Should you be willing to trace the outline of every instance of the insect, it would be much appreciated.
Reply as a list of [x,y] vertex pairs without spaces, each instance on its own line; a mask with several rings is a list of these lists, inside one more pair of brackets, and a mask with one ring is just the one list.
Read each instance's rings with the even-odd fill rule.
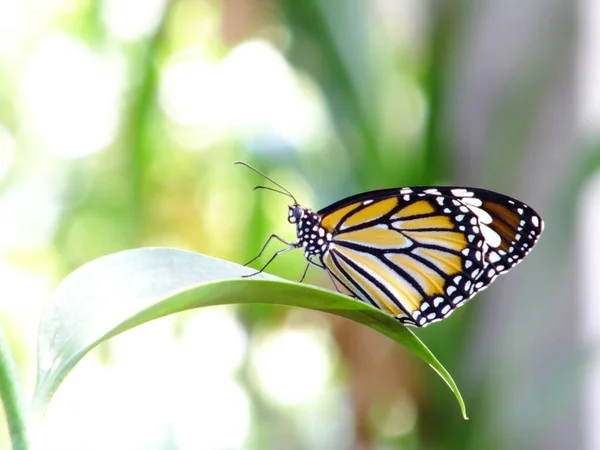
[[290,197],[294,203],[289,206],[288,222],[296,225],[297,241],[290,242],[274,234],[270,236],[260,252],[248,265],[261,256],[270,241],[275,238],[289,246],[274,254],[258,273],[262,272],[279,254],[302,247],[308,263],[302,281],[310,264],[326,270],[337,288],[340,284],[357,298],[387,313],[406,325],[421,327],[448,317],[452,312],[488,286],[500,275],[510,270],[532,250],[545,227],[542,219],[531,207],[516,199],[488,190],[465,187],[409,187],[378,190],[351,196],[315,212],[300,205],[289,191],[269,177],[243,162],[239,162],[279,187],[258,186],[254,189],[267,189]]

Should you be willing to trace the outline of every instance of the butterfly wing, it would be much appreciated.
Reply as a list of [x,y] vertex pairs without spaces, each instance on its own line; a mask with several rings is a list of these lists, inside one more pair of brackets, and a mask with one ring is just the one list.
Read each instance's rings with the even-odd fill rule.
[[445,318],[478,292],[484,289],[499,275],[509,270],[524,258],[534,246],[543,229],[543,222],[539,215],[524,203],[504,195],[481,189],[454,187],[420,187],[375,191],[347,198],[320,211],[321,226],[333,236],[329,249],[322,257],[322,263],[335,279],[360,298],[409,325],[422,326]]

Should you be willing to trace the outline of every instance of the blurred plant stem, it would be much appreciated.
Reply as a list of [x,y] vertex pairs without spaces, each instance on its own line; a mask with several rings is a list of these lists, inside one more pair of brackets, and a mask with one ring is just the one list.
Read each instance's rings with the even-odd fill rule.
[[156,97],[158,90],[158,59],[169,22],[170,15],[175,8],[179,0],[168,1],[160,24],[153,35],[138,50],[133,73],[137,74],[132,78],[139,80],[139,84],[135,90],[129,109],[124,132],[125,140],[124,148],[129,152],[126,171],[126,176],[129,181],[128,186],[127,207],[131,212],[130,216],[131,244],[135,246],[142,244],[147,202],[149,196],[145,193],[147,181],[147,172],[155,149],[152,142],[154,128],[152,122],[156,112]]
[[443,124],[445,105],[447,98],[445,91],[448,70],[460,20],[464,13],[463,1],[440,1],[430,5],[430,34],[427,61],[428,65],[424,82],[424,91],[428,99],[428,116],[425,128],[422,165],[421,184],[429,185],[452,177],[452,162],[450,157],[451,151],[444,132],[446,128]]
[[12,443],[13,450],[28,450],[30,440],[27,418],[27,410],[23,398],[23,393],[16,366],[16,364],[2,327],[0,327],[0,394],[5,412]]
[[383,166],[380,149],[380,140],[378,136],[376,110],[373,104],[375,96],[368,90],[374,86],[365,54],[365,30],[363,6],[355,0],[347,2],[331,2],[327,3],[322,0],[282,0],[282,5],[296,42],[292,58],[300,65],[311,73],[319,84],[328,101],[332,116],[348,154],[351,176],[361,184],[366,184],[373,174],[379,172]]

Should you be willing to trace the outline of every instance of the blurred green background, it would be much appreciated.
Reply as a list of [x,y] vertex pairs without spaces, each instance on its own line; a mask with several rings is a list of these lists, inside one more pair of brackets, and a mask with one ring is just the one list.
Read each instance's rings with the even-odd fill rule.
[[[60,388],[39,431],[40,449],[105,449],[599,449],[600,389],[592,355],[600,324],[594,271],[600,190],[591,180],[600,164],[598,141],[600,95],[587,67],[576,60],[591,61],[600,39],[582,31],[600,27],[585,11],[598,8],[590,2],[416,0],[0,0],[0,319],[17,359],[28,396],[34,387],[36,328],[45,299],[61,279],[83,263],[115,251],[143,246],[173,246],[243,263],[255,255],[271,232],[292,240],[295,231],[287,222],[287,198],[268,192],[251,192],[263,179],[232,162],[240,159],[256,166],[290,189],[303,205],[318,209],[348,195],[376,188],[426,184],[473,185],[503,192],[530,203],[546,220],[546,232],[529,259],[448,320],[417,332],[454,376],[468,405],[470,421],[463,421],[453,396],[430,369],[386,338],[348,321],[300,309],[267,306],[219,307],[167,317],[115,338],[84,359]],[[303,272],[304,258],[300,252],[279,257],[269,272],[297,281]],[[327,275],[311,268],[306,282],[330,287]],[[10,448],[6,427],[1,425],[0,448]]]

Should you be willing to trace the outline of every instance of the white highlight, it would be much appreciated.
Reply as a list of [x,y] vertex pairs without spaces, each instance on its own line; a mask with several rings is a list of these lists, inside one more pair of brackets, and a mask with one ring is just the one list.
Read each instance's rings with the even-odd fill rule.
[[[221,139],[229,139],[232,133],[239,133],[248,139],[257,136],[274,136],[294,146],[307,147],[306,142],[323,133],[324,111],[309,86],[301,82],[280,51],[268,42],[261,40],[244,41],[233,49],[220,62],[206,56],[207,51],[187,49],[173,54],[163,69],[159,93],[160,104],[171,120],[183,127],[190,127],[187,133],[177,133],[176,138],[189,148],[204,150]],[[256,149],[256,151],[268,151],[268,149]]]
[[4,127],[2,123],[0,123],[0,181],[7,175],[9,171],[12,166],[17,150],[16,140],[7,128]]
[[113,55],[105,54],[94,50],[78,39],[64,35],[52,35],[42,40],[28,60],[20,80],[24,112],[31,118],[31,127],[27,132],[38,137],[45,148],[56,155],[67,158],[77,158],[93,154],[108,146],[114,138],[120,119],[121,103],[120,94],[124,85],[124,63]]
[[[260,339],[252,349],[252,373],[261,389],[276,403],[289,406],[306,404],[312,402],[320,396],[331,373],[331,358],[327,351],[327,335],[320,331],[307,329],[303,330],[296,329],[270,334]],[[305,367],[310,367],[311,371],[306,371]]]
[[167,1],[163,0],[107,0],[101,3],[102,7],[102,17],[103,21],[114,35],[123,40],[128,41],[134,41],[151,35],[160,24]]

